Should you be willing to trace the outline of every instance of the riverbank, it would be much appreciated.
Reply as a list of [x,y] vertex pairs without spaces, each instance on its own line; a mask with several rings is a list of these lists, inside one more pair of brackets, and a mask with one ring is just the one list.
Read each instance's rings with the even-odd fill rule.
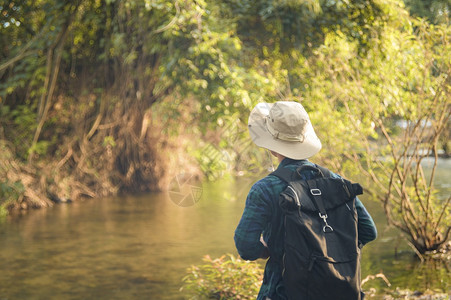
[[[401,289],[397,289],[390,292],[383,296],[382,296],[381,300],[403,300],[407,299],[412,300],[447,300],[451,299],[449,294],[434,291],[430,290],[427,290],[423,292],[419,291],[413,291]],[[380,299],[378,298],[369,294],[368,293],[368,298],[373,299]]]

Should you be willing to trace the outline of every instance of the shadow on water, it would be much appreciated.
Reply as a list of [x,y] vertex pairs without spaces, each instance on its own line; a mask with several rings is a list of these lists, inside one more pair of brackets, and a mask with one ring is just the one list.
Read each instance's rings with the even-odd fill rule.
[[[7,299],[185,299],[179,291],[182,278],[190,265],[201,263],[205,254],[217,257],[227,253],[237,255],[233,241],[233,233],[241,215],[245,197],[254,180],[248,177],[212,183],[196,184],[198,196],[202,192],[200,198],[190,206],[181,206],[167,193],[99,199],[28,212],[22,215],[10,218],[0,224],[0,300]],[[362,278],[382,271],[394,287],[423,290],[427,288],[450,291],[449,263],[429,262],[420,263],[411,249],[397,231],[387,227],[383,213],[378,203],[362,198],[365,204],[372,214],[378,226],[379,239],[365,247],[362,256]],[[376,279],[367,283],[366,288],[374,287],[380,290],[386,287],[385,283]]]

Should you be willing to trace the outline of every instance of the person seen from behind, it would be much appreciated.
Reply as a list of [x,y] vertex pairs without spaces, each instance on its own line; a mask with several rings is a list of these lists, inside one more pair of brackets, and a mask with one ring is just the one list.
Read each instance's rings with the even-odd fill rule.
[[[284,262],[285,247],[284,243],[285,235],[284,214],[279,204],[279,196],[287,188],[288,183],[273,174],[269,174],[254,184],[249,191],[241,219],[235,231],[234,239],[239,255],[246,260],[268,259],[265,267],[263,281],[258,295],[257,300],[314,300],[341,299],[338,291],[336,297],[328,298],[326,291],[336,290],[340,291],[339,287],[333,287],[326,277],[319,279],[324,281],[324,296],[295,296],[287,292],[286,283],[290,282],[290,278],[286,278]],[[293,101],[280,101],[275,103],[260,103],[251,111],[248,124],[250,135],[255,144],[270,151],[279,161],[278,169],[285,168],[294,172],[302,166],[301,179],[308,180],[315,176],[314,172],[305,167],[316,166],[307,159],[318,153],[322,146],[320,141],[315,133],[308,115],[304,108],[300,103]],[[353,211],[357,217],[356,244],[358,253],[361,247],[376,238],[377,234],[376,227],[372,218],[360,200],[355,196]],[[314,260],[304,269],[299,269],[298,272],[309,272],[315,269]],[[358,264],[358,284],[360,289],[360,264]],[[341,178],[340,176],[329,171],[330,177]],[[363,293],[359,292],[355,299],[363,299]],[[311,295],[322,295],[322,291],[316,291]],[[337,233],[323,233],[331,236]],[[310,278],[308,273],[304,273],[306,278]],[[323,234],[319,227],[318,235]],[[335,247],[332,245],[324,245],[324,247]],[[326,220],[320,213],[319,218]],[[311,253],[304,256],[310,256],[315,255]],[[304,282],[307,287],[309,282]],[[342,218],[350,217],[347,215]]]

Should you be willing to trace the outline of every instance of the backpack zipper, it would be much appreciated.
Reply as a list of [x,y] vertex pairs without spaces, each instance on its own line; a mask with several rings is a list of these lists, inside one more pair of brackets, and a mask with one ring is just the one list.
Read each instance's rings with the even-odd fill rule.
[[295,196],[295,200],[298,207],[299,207],[301,206],[300,201],[296,192],[290,185],[288,185],[288,189],[289,187],[293,192]]

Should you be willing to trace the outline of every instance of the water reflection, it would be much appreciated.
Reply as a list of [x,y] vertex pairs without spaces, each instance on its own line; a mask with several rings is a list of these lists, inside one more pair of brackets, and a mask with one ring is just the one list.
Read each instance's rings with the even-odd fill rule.
[[242,203],[235,201],[224,192],[231,189],[225,185],[207,185],[204,191],[204,196],[197,205],[189,207],[181,207],[173,203],[167,194],[157,194],[107,199],[100,199],[29,212],[21,216],[15,217],[0,225],[0,234],[2,249],[0,256],[0,299],[182,299],[179,291],[181,279],[187,267],[200,261],[203,255],[208,253],[215,256],[233,251],[233,231],[239,217],[238,211]]

